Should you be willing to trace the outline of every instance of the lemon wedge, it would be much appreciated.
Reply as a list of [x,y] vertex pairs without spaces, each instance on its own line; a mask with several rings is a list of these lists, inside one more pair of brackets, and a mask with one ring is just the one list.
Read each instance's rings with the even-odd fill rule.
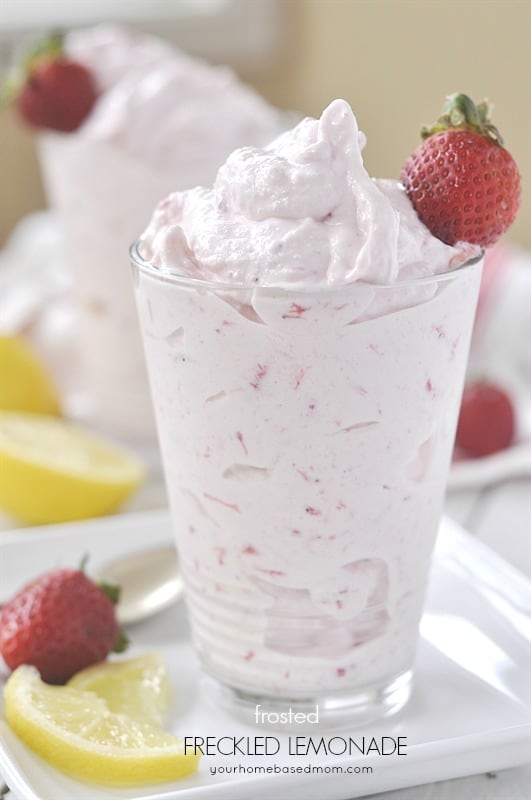
[[21,337],[1,335],[0,340],[0,409],[7,410],[24,411],[43,414],[60,415],[60,401],[52,379],[31,347]]
[[0,411],[0,508],[28,524],[45,524],[98,516],[112,512],[137,488],[144,476],[144,467],[135,456],[106,442],[77,426],[57,418],[41,415]]
[[166,667],[159,652],[150,652],[137,657],[121,661],[111,662],[107,661],[96,664],[80,671],[71,678],[67,685],[74,688],[93,692],[103,699],[112,712],[123,713],[138,721],[161,726],[164,721],[171,697],[171,687]]
[[51,686],[41,681],[38,671],[33,667],[24,665],[17,668],[8,679],[4,689],[6,719],[11,728],[25,744],[55,767],[75,778],[94,783],[114,785],[141,785],[177,780],[197,771],[199,756],[192,753],[185,754],[182,740],[151,725],[136,721],[124,714],[112,712],[102,698],[93,693],[69,686]]

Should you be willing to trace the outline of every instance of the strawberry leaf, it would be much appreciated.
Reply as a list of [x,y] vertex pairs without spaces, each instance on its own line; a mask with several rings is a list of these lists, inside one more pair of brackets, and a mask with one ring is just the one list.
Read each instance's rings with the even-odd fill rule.
[[451,129],[471,130],[482,135],[503,146],[503,140],[498,130],[489,120],[491,109],[488,102],[484,101],[476,105],[470,97],[463,93],[454,93],[446,97],[442,114],[433,125],[424,125],[421,129],[421,138],[424,140],[433,135]]
[[63,54],[64,50],[64,34],[60,32],[53,32],[48,37],[34,45],[25,55],[22,61],[22,69],[27,74],[34,68],[37,63],[44,60],[53,60]]
[[114,645],[112,652],[121,653],[125,651],[129,645],[129,640],[122,629],[120,629],[118,635],[117,639]]
[[118,602],[120,597],[121,589],[118,585],[112,583],[106,582],[102,582],[98,584],[98,585],[101,590],[109,599],[115,606]]
[[15,102],[33,69],[41,62],[54,60],[64,53],[64,34],[60,32],[53,32],[43,40],[33,45],[24,55],[19,63],[15,64],[7,71],[7,75],[0,88],[0,111]]

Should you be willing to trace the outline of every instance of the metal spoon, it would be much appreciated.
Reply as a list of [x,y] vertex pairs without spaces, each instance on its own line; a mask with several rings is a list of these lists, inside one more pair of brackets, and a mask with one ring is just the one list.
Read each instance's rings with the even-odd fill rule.
[[177,557],[174,546],[161,546],[137,552],[120,558],[104,566],[97,575],[96,579],[115,583],[121,587],[120,598],[116,611],[119,622],[125,624],[139,621],[159,612],[176,602],[182,594],[183,588],[182,580],[179,574]]

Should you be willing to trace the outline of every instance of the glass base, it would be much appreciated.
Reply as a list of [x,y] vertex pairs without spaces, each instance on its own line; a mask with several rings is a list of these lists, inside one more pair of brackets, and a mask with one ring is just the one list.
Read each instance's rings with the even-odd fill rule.
[[274,697],[264,694],[257,694],[225,685],[208,675],[203,678],[206,691],[213,700],[231,713],[249,724],[265,726],[279,730],[296,731],[322,729],[349,728],[380,720],[398,712],[407,702],[411,693],[413,671],[409,670],[399,675],[380,683],[342,692],[318,695],[305,698]]

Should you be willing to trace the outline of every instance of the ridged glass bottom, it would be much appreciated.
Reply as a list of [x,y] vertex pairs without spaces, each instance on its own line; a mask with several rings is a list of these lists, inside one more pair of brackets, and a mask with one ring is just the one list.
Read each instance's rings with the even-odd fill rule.
[[320,694],[306,698],[280,698],[262,694],[257,694],[225,685],[209,675],[205,674],[203,681],[208,694],[226,710],[242,719],[247,723],[283,730],[298,730],[350,728],[385,718],[398,712],[407,702],[411,694],[412,680],[412,670],[408,671],[378,684],[368,685],[355,690],[326,694]]

